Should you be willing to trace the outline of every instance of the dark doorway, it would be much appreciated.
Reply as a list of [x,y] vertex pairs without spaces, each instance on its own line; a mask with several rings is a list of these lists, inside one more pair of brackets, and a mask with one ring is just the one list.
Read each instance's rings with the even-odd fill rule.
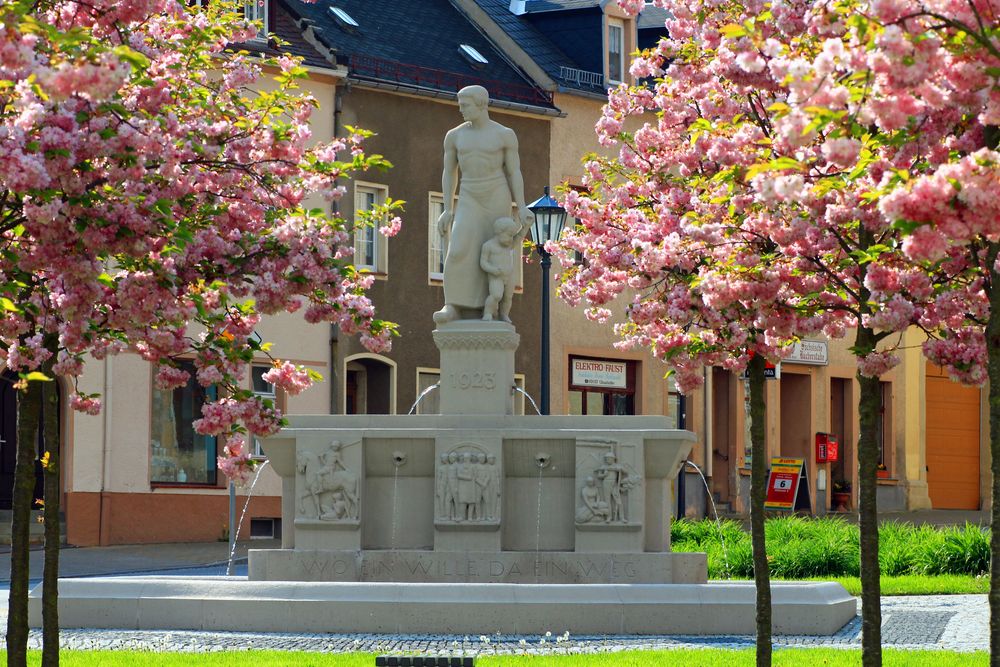
[[[4,372],[0,378],[0,509],[11,509],[12,502],[17,443],[17,415],[18,393],[13,386],[18,377],[11,372]],[[40,416],[38,428],[39,437],[36,446],[34,498],[41,499],[44,494],[43,472],[39,458],[43,448],[41,436],[42,430],[42,417]]]

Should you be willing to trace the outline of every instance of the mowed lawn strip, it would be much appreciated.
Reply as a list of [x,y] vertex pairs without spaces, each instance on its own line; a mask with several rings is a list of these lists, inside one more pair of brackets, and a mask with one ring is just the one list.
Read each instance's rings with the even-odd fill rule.
[[[62,665],[70,667],[176,667],[190,665],[201,667],[339,667],[373,667],[376,655],[408,655],[402,652],[370,653],[319,653],[268,651],[233,651],[202,653],[164,653],[137,651],[86,651],[62,650],[60,656]],[[625,651],[590,654],[548,655],[486,655],[475,658],[475,666],[480,667],[643,667],[662,665],[697,665],[701,667],[751,667],[754,663],[753,649],[730,650],[718,649],[678,650]],[[988,653],[956,653],[941,651],[908,651],[885,649],[883,654],[885,666],[926,667],[978,666],[988,664]],[[853,667],[860,664],[860,650],[807,648],[777,650],[774,654],[774,666],[808,666]],[[29,655],[28,665],[40,665],[41,653],[33,650]],[[6,654],[4,650],[0,655],[5,662]]]

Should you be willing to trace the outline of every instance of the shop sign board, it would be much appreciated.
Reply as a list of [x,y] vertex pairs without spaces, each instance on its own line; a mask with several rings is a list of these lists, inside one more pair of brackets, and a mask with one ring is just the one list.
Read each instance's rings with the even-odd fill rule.
[[623,361],[601,360],[578,358],[571,358],[571,385],[582,387],[619,388],[627,389],[627,363]]
[[783,361],[787,363],[809,365],[825,365],[829,364],[828,345],[826,341],[820,341],[802,340],[793,345],[791,353]]
[[804,472],[805,459],[776,457],[771,459],[771,465],[768,480],[765,510],[779,510],[792,511],[802,509],[809,511],[810,507],[808,485]]

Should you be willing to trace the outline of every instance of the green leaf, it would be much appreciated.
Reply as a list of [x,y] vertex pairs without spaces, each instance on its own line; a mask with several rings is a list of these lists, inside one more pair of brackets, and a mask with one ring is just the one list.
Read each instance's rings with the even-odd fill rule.
[[137,69],[144,70],[149,67],[150,61],[148,57],[126,45],[119,45],[113,49],[113,52],[122,60],[130,64]]
[[5,311],[18,313],[22,312],[20,308],[10,299],[6,297],[0,297],[0,306],[2,306]]
[[727,38],[733,39],[749,35],[746,28],[740,25],[734,24],[730,24],[721,28],[720,31],[723,36]]
[[20,374],[22,378],[28,381],[52,381],[52,378],[39,371],[33,371],[26,374]]

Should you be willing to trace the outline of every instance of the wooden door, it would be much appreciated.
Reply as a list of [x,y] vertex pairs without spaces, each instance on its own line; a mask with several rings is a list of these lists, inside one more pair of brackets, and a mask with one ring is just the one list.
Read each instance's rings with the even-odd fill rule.
[[927,368],[925,401],[926,429],[927,483],[932,506],[936,509],[980,509],[980,388],[967,387],[950,380],[940,367],[928,363]]

